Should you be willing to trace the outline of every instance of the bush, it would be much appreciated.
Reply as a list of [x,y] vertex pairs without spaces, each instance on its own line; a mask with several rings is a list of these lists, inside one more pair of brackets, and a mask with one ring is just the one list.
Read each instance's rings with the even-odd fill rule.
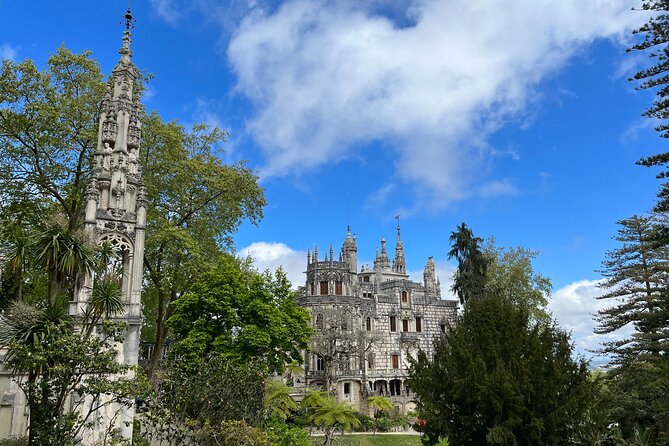
[[27,438],[25,437],[11,437],[4,439],[0,439],[0,446],[27,446],[28,442]]
[[312,444],[306,431],[299,427],[290,425],[283,422],[273,421],[264,429],[270,441],[271,446],[311,446]]

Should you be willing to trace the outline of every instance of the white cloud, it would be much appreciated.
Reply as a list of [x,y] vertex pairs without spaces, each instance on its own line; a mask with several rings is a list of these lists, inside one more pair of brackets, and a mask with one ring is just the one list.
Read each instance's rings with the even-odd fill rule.
[[178,20],[180,16],[179,12],[179,8],[174,0],[150,0],[151,5],[158,16],[167,22],[171,24],[175,24]]
[[577,352],[588,358],[592,358],[592,365],[604,364],[608,359],[601,357],[594,357],[592,351],[601,347],[603,342],[609,341],[627,336],[631,333],[632,327],[628,326],[624,328],[617,334],[603,335],[597,335],[593,333],[596,323],[593,318],[598,311],[612,305],[611,301],[607,302],[595,299],[595,297],[603,294],[605,290],[598,287],[600,280],[580,280],[567,285],[554,292],[549,301],[549,309],[562,327],[572,332],[572,336]]
[[239,250],[239,254],[243,257],[251,257],[254,261],[254,266],[261,271],[268,269],[275,271],[278,267],[282,267],[294,288],[304,285],[305,281],[304,271],[306,267],[306,252],[295,250],[280,242],[255,242],[250,245]]
[[17,56],[17,51],[15,48],[8,44],[0,44],[0,60],[5,59],[7,59],[11,61],[15,61]]
[[[598,38],[612,38],[644,21],[643,13],[630,14],[628,2],[617,0],[490,0],[486,1],[416,0],[403,3],[405,15],[415,22],[401,28],[388,18],[366,8],[374,2],[290,0],[269,13],[259,8],[248,14],[233,35],[228,48],[228,57],[238,77],[238,91],[250,98],[258,111],[249,122],[249,129],[265,151],[267,159],[262,175],[287,175],[297,170],[311,169],[351,156],[355,146],[374,140],[392,141],[397,178],[414,186],[421,196],[434,207],[473,195],[517,194],[508,179],[493,179],[494,151],[488,144],[488,136],[510,121],[521,120],[536,96],[538,83],[564,66],[566,60]],[[483,189],[474,185],[488,183]]]

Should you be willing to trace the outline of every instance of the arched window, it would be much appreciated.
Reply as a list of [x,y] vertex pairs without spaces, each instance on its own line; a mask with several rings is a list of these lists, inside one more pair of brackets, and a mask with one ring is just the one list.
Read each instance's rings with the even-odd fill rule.
[[402,291],[401,294],[401,299],[403,303],[407,303],[408,301],[408,295],[407,291]]
[[391,332],[395,332],[397,331],[396,324],[396,317],[394,316],[390,316],[390,330]]
[[371,331],[371,319],[372,318],[368,317],[366,319],[366,331]]
[[321,356],[317,356],[316,359],[316,370],[319,371],[323,371],[324,369],[324,362],[322,357]]
[[420,317],[416,317],[415,323],[416,327],[416,332],[422,332],[422,320]]
[[316,328],[319,329],[323,329],[324,322],[323,319],[323,315],[321,314],[317,314],[316,319]]
[[336,281],[335,284],[335,294],[338,295],[342,295],[342,282],[340,281]]
[[320,294],[323,295],[328,295],[328,282],[326,281],[321,281],[320,284]]

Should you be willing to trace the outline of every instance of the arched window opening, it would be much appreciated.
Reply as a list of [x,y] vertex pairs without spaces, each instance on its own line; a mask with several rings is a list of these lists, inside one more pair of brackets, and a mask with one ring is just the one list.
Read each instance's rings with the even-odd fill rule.
[[323,329],[324,321],[323,315],[321,314],[317,314],[316,319],[316,328],[320,330],[321,329]]
[[401,299],[403,303],[407,303],[408,301],[408,295],[407,291],[402,291],[401,294]]
[[320,293],[321,295],[325,295],[329,294],[328,289],[328,282],[326,281],[321,281],[320,284]]
[[368,317],[366,319],[366,331],[371,331],[371,319],[372,318]]

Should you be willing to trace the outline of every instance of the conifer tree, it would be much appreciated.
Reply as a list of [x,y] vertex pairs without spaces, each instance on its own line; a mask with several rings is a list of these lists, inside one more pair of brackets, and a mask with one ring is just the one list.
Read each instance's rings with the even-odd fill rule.
[[621,247],[608,252],[601,271],[605,279],[600,286],[607,291],[596,299],[616,302],[598,313],[596,334],[611,334],[632,323],[636,329],[631,336],[606,343],[601,352],[613,355],[614,364],[624,363],[628,358],[639,355],[651,355],[656,356],[667,352],[667,335],[666,326],[661,315],[663,308],[661,301],[665,292],[669,251],[666,245],[658,242],[658,234],[662,232],[663,226],[655,217],[635,216],[619,221],[621,227],[614,239],[623,244]]
[[449,259],[455,258],[458,262],[458,266],[454,276],[452,289],[458,296],[461,304],[465,304],[469,299],[475,296],[481,296],[484,292],[486,281],[487,261],[481,249],[482,239],[474,236],[472,231],[465,223],[461,223],[448,239],[451,244],[451,249],[448,254]]

